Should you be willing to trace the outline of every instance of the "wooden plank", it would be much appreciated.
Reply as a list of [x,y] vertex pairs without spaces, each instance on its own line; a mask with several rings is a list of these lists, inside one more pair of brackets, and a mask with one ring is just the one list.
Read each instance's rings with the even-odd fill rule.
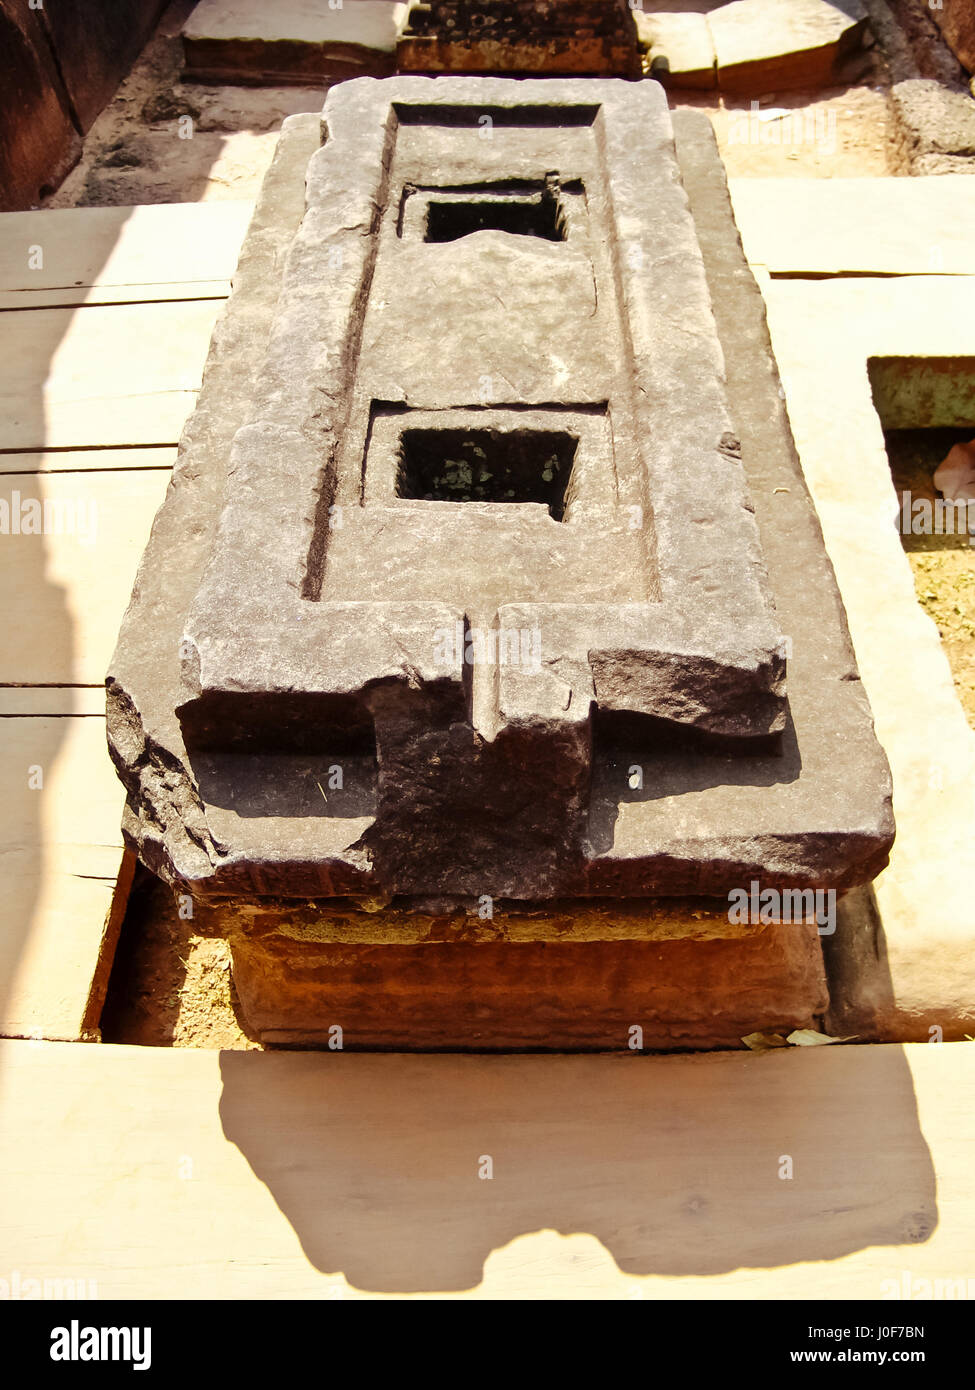
[[223,305],[219,300],[190,301],[10,311],[2,315],[6,369],[0,382],[0,450],[41,451],[47,448],[174,444],[195,402],[215,320]]
[[0,309],[137,300],[184,299],[226,294],[254,204],[248,201],[167,204],[117,208],[85,208],[11,213],[0,216]]
[[0,719],[31,717],[65,718],[77,716],[105,719],[105,692],[101,687],[0,687]]
[[[967,1044],[799,1049],[767,1055],[719,1054],[690,1057],[476,1057],[232,1052],[0,1043],[0,1242],[8,1268],[28,1274],[93,1279],[98,1298],[311,1298],[413,1295],[520,1299],[708,1299],[883,1298],[904,1279],[972,1278],[971,1212],[975,1194],[975,1048]],[[493,1180],[478,1181],[483,1154],[493,1158]],[[782,1155],[792,1159],[792,1177],[782,1178]]]
[[231,289],[231,280],[172,283],[158,286],[145,284],[84,287],[75,290],[65,289],[40,290],[32,292],[0,292],[0,311],[54,307],[83,307],[88,305],[134,303],[197,299],[226,299]]
[[931,1029],[975,1034],[975,844],[971,835],[975,735],[962,708],[938,629],[918,601],[915,579],[898,531],[896,494],[866,364],[872,357],[973,358],[975,277],[903,276],[896,279],[842,278],[817,283],[774,279],[765,287],[771,337],[787,400],[791,426],[843,600],[863,685],[892,774],[897,831],[889,863],[851,914],[829,943],[833,1031],[867,1037],[922,1039]]
[[174,444],[142,448],[94,449],[87,450],[67,449],[57,451],[0,453],[0,473],[22,474],[64,472],[78,473],[92,471],[172,468],[178,453]]
[[[115,858],[122,845],[119,824],[120,810],[124,795],[107,751],[104,719],[70,716],[7,718],[0,721],[0,848],[5,852],[34,852],[41,845],[45,850],[98,848],[111,851]],[[40,777],[31,774],[33,769],[40,769]]]
[[973,265],[970,227],[975,224],[975,180],[961,174],[915,178],[767,179],[738,178],[730,180],[731,197],[748,261],[766,266],[773,275],[887,274],[892,275],[972,275]]
[[104,991],[111,954],[107,937],[116,930],[124,893],[117,899],[116,882],[122,861],[120,822],[124,794],[107,753],[103,717],[40,717],[0,718],[0,856],[5,882],[3,923],[0,941],[0,1034],[75,1040],[90,1034],[94,1015],[92,996]]
[[[7,474],[0,478],[0,590],[5,596],[4,641],[0,649],[0,685],[102,685],[154,514],[162,502],[170,470],[143,469],[126,472],[95,472],[21,475]],[[17,524],[22,530],[28,519],[47,526],[47,534],[13,534]]]

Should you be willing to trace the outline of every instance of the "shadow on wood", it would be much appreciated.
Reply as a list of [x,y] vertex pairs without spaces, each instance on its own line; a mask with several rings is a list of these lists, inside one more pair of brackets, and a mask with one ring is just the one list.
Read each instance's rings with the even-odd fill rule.
[[911,1073],[899,1047],[834,1047],[777,1053],[665,1058],[640,1056],[476,1057],[341,1054],[223,1053],[220,1115],[225,1135],[242,1152],[293,1227],[311,1264],[369,1291],[450,1291],[475,1287],[490,1253],[524,1234],[544,1229],[595,1235],[627,1275],[689,1276],[834,1259],[869,1246],[923,1243],[937,1227],[936,1187],[931,1158],[919,1126]]

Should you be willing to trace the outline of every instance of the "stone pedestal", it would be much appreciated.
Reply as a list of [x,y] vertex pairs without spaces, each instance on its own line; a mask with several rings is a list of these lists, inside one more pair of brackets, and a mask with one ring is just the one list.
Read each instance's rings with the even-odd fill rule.
[[[397,78],[343,83],[326,103],[327,142],[307,161],[308,122],[289,124],[252,228],[169,496],[157,521],[109,677],[109,741],[129,795],[125,834],[147,863],[232,940],[243,1008],[269,1040],[319,1041],[344,1009],[370,1046],[464,1046],[473,999],[485,1046],[611,1046],[622,1016],[701,1046],[776,1022],[806,1026],[825,1004],[816,929],[751,920],[729,933],[729,894],[843,891],[880,871],[893,836],[888,773],[856,671],[838,593],[792,444],[756,287],[743,261],[708,121],[683,120],[676,148],[665,99],[656,83]],[[687,897],[707,898],[724,929],[701,949]],[[653,912],[666,899],[683,926],[661,946]],[[543,1022],[523,1021],[533,993],[547,1001]],[[355,929],[344,943],[329,934],[346,911]]]

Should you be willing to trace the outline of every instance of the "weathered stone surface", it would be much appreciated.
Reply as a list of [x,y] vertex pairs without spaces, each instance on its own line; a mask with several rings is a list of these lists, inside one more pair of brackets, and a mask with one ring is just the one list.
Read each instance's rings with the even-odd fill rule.
[[667,86],[711,89],[716,86],[717,79],[715,50],[707,17],[702,13],[646,13],[638,9],[634,14],[640,44],[647,49],[653,75]]
[[710,13],[707,18],[716,55],[719,88],[724,91],[745,94],[827,84],[835,77],[840,62],[861,45],[867,24],[866,9],[860,0],[788,0],[736,0]]
[[337,4],[322,0],[278,0],[271,6],[263,0],[202,0],[191,13],[182,31],[186,78],[197,81],[269,84],[306,84],[319,78],[385,74],[394,71],[396,40],[406,19],[408,5],[397,0],[351,0]]
[[432,0],[411,7],[407,26],[397,46],[397,61],[400,72],[531,73],[560,75],[637,76],[640,70],[635,20],[625,0]]
[[[878,872],[892,837],[887,774],[856,673],[835,584],[789,436],[757,290],[743,263],[708,122],[682,128],[678,166],[658,85],[402,79],[344,84],[325,108],[331,138],[310,165],[308,209],[293,245],[309,124],[290,124],[253,227],[168,501],[155,527],[109,678],[110,740],[130,797],[126,833],[152,868],[201,900],[400,896],[418,910],[480,898],[724,893],[754,876],[782,886],[849,886]],[[466,664],[466,636],[517,632],[519,661]],[[545,447],[543,476],[523,469],[525,439]],[[475,478],[472,439],[493,464]],[[788,692],[779,632],[791,638]],[[776,619],[768,606],[765,560],[776,597]]]
[[929,79],[909,79],[893,84],[891,95],[900,152],[913,174],[924,175],[962,173],[975,174],[975,101],[965,94],[948,89],[940,83]]
[[[972,1037],[975,1026],[975,1000],[971,989],[975,974],[975,938],[970,928],[971,910],[955,913],[957,889],[952,883],[940,902],[935,893],[914,903],[902,902],[899,913],[891,912],[891,900],[902,884],[888,886],[881,909],[871,886],[854,890],[839,904],[836,934],[823,941],[830,995],[827,1030],[871,1042],[886,1041],[950,1042]],[[961,842],[957,847],[958,876],[963,874],[968,846]],[[919,874],[915,881],[919,890],[930,886],[922,882]],[[892,876],[905,878],[897,865]]]

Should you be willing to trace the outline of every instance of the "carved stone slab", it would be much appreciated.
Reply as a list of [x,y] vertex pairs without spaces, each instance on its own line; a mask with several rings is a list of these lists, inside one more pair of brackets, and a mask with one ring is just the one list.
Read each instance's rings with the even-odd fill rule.
[[[857,677],[838,595],[786,424],[759,308],[739,325],[712,298],[737,276],[758,296],[739,253],[714,147],[692,142],[697,192],[689,207],[664,96],[655,82],[395,78],[349,82],[331,91],[300,205],[309,123],[289,123],[256,216],[170,495],[157,521],[109,678],[110,742],[130,794],[127,833],[153,869],[202,898],[394,897],[420,907],[487,896],[520,901],[580,895],[724,894],[750,874],[784,885],[849,887],[881,869],[893,833],[888,772]],[[796,496],[789,537],[755,515],[784,489]]]

